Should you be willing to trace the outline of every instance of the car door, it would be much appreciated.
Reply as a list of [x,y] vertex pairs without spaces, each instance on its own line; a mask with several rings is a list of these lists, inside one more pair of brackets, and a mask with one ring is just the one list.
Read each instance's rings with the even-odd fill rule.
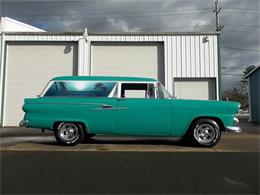
[[[114,134],[116,133],[115,122],[115,112],[117,105],[117,99],[114,94],[117,93],[117,84],[116,84],[108,96],[109,97],[99,98],[89,98],[85,100],[89,105],[88,104],[88,109],[85,110],[84,116],[86,119],[89,127],[88,131],[89,133],[100,134]],[[105,83],[104,81],[104,85],[106,85]]]
[[120,97],[119,96],[117,100],[116,121],[116,130],[119,134],[132,135],[158,136],[168,136],[170,133],[171,119],[170,121],[171,109],[171,101],[168,99],[156,99],[155,92],[154,83],[121,83],[120,92],[118,93]]

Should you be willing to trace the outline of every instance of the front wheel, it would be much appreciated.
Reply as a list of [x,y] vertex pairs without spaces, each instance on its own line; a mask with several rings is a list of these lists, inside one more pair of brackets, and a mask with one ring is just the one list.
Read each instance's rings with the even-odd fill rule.
[[83,127],[79,124],[74,123],[70,122],[63,122],[59,124],[54,134],[57,141],[62,145],[76,145],[80,143],[84,140],[85,136],[85,133]]
[[220,128],[217,122],[211,119],[202,119],[195,121],[191,127],[189,133],[189,137],[194,144],[198,146],[207,147],[212,147],[216,145],[220,140],[221,136],[221,133]]

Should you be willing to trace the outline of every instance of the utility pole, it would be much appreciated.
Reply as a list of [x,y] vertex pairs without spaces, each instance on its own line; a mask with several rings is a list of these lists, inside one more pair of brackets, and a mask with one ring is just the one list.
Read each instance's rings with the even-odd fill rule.
[[215,12],[216,18],[216,31],[218,31],[218,32],[222,30],[224,26],[223,27],[220,23],[219,11],[220,12],[222,8],[219,8],[218,5],[218,0],[215,0],[215,9],[212,11]]

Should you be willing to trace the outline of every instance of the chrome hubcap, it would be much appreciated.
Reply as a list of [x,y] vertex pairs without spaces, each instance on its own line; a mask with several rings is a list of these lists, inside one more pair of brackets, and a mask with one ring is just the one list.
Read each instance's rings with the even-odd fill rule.
[[217,132],[213,126],[209,124],[201,124],[195,129],[194,134],[194,136],[197,141],[202,144],[206,144],[212,142],[217,136]]
[[66,141],[71,141],[75,140],[78,136],[79,135],[78,128],[75,124],[71,123],[64,123],[60,128],[59,134],[62,139]]

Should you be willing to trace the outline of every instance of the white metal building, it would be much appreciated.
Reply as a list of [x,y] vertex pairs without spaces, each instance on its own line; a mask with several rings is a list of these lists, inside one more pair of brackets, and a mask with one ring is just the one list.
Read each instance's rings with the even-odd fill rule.
[[56,76],[69,75],[101,75],[140,76],[151,77],[159,79],[174,96],[185,99],[218,99],[219,95],[219,80],[218,41],[218,34],[214,32],[210,33],[143,33],[139,32],[109,33],[59,33],[45,32],[36,29],[35,32],[2,32],[1,37],[1,73],[0,122],[2,126],[17,126],[23,115],[21,108],[25,97],[34,97],[40,93],[47,81]]

